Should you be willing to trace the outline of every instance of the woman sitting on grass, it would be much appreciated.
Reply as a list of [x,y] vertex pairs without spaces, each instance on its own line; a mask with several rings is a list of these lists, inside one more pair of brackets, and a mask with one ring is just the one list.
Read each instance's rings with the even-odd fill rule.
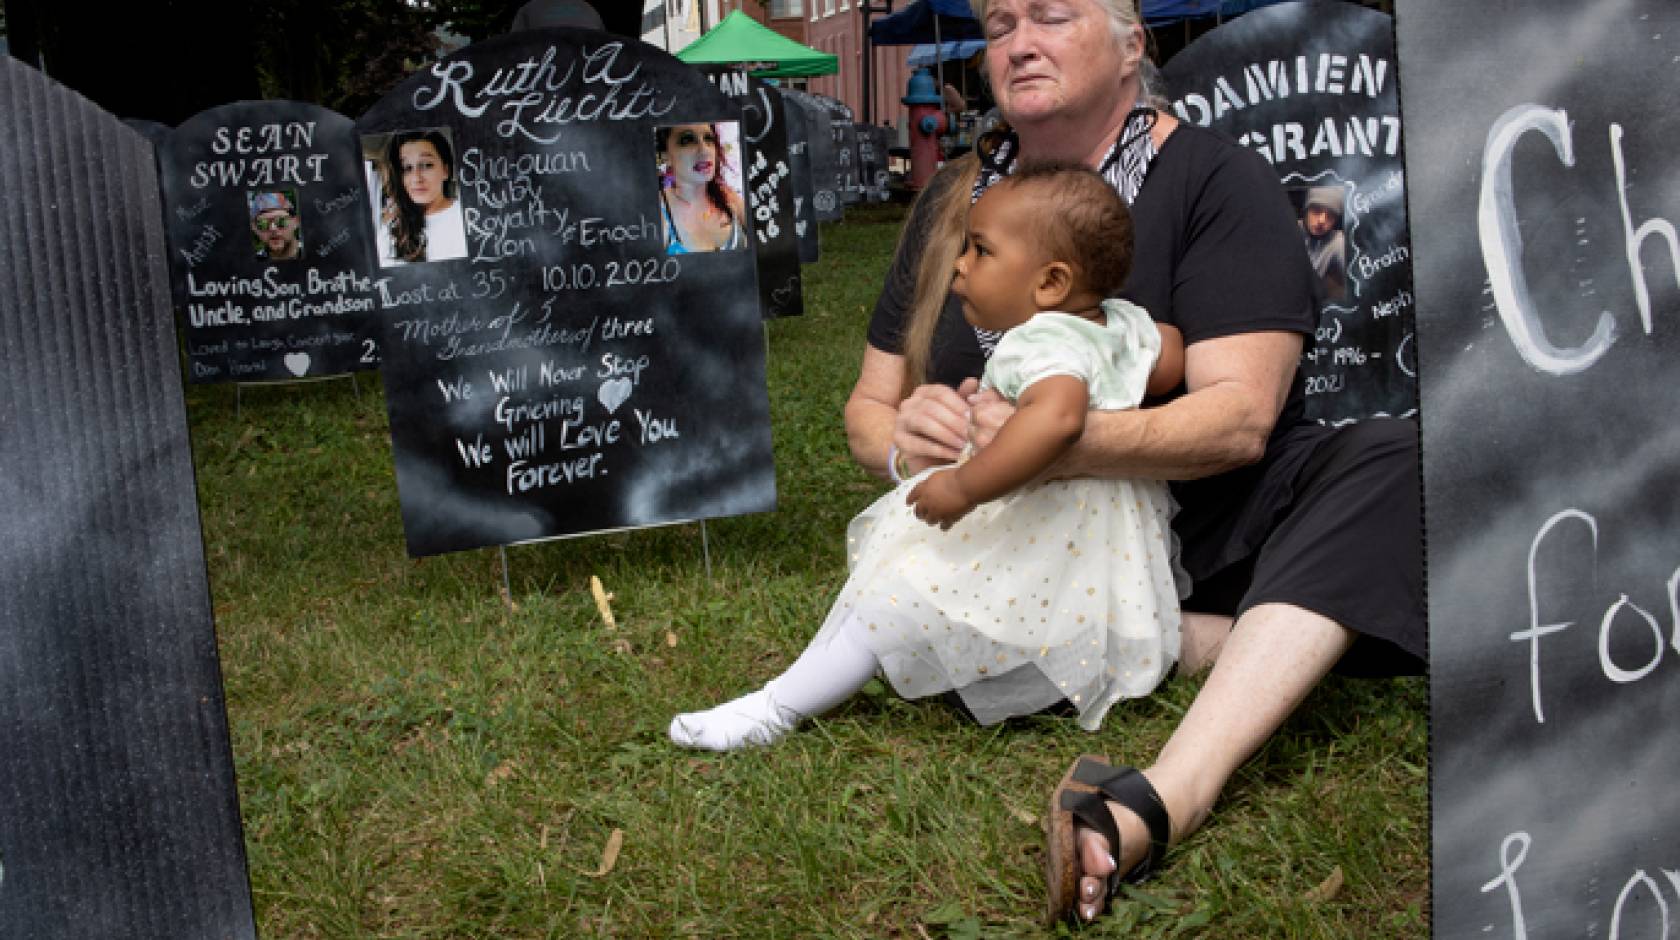
[[[975,328],[1004,332],[981,383],[1019,405],[988,447],[955,466],[934,467],[903,481],[853,520],[848,535],[852,573],[816,639],[788,670],[759,690],[704,712],[677,715],[668,733],[680,745],[716,750],[771,744],[805,718],[822,714],[857,692],[878,670],[907,699],[954,691],[982,725],[1068,702],[1087,731],[1096,729],[1114,701],[1151,693],[1175,661],[1179,643],[1179,615],[1167,488],[1159,481],[1082,479],[1041,482],[1041,474],[1081,435],[1088,410],[1134,408],[1148,392],[1160,394],[1182,381],[1182,346],[1173,327],[1157,327],[1140,307],[1112,297],[1130,272],[1132,237],[1129,213],[1116,192],[1091,170],[1060,164],[1027,170],[991,186],[968,213],[965,192],[936,224],[958,225],[966,213],[967,236],[950,286]],[[930,291],[924,318],[938,317],[943,291]]]

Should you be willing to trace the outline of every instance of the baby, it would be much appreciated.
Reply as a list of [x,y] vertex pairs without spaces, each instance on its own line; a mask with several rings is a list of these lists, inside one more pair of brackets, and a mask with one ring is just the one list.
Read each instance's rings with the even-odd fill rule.
[[668,732],[678,745],[715,750],[773,743],[806,718],[822,714],[854,694],[878,671],[907,699],[954,691],[982,725],[1068,702],[1086,730],[1095,730],[1115,700],[1149,694],[1177,659],[1179,613],[1168,492],[1162,481],[1081,479],[1042,481],[1044,474],[1081,435],[1087,411],[1137,407],[1148,389],[1164,392],[1182,381],[1183,349],[1176,330],[1157,327],[1140,307],[1114,297],[1129,272],[1133,247],[1129,212],[1114,190],[1087,168],[1059,165],[1024,169],[989,186],[968,212],[966,244],[950,285],[971,325],[1004,332],[981,381],[1018,406],[990,444],[957,465],[926,469],[868,507],[849,527],[851,574],[816,638],[788,670],[759,690],[703,712],[677,715]]

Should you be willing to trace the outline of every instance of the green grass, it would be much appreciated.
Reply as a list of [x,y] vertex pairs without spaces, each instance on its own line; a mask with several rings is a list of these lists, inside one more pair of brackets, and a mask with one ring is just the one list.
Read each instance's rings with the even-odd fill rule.
[[[1064,934],[1039,928],[1043,803],[1066,765],[1085,750],[1142,762],[1160,745],[1196,692],[1196,681],[1177,677],[1152,698],[1115,707],[1103,732],[1088,736],[1067,721],[1038,717],[980,730],[937,703],[905,702],[875,689],[775,748],[717,757],[674,749],[663,737],[670,716],[746,690],[774,675],[801,651],[843,578],[843,527],[881,488],[849,463],[840,417],[902,210],[877,206],[823,229],[824,260],[806,269],[806,315],[767,326],[779,510],[706,525],[712,572],[706,575],[700,526],[689,525],[509,548],[511,596],[503,597],[500,553],[488,549],[414,561],[405,555],[378,378],[242,390],[197,386],[187,394],[252,883],[262,935],[269,938],[1028,937]],[[1173,853],[1163,873],[1088,936],[1410,938],[1427,934],[1426,688],[1421,681],[1354,682],[1331,678],[1231,785],[1211,824]],[[594,574],[615,594],[616,630],[602,624],[587,587]],[[602,855],[617,830],[622,848],[607,872]],[[1339,870],[1343,886],[1325,898],[1316,889]]]

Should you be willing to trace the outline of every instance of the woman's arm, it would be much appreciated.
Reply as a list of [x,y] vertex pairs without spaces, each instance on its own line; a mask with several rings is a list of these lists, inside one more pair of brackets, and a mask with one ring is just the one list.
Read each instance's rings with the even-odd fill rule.
[[[1090,413],[1082,437],[1048,472],[1054,478],[1081,477],[1172,479],[1194,479],[1213,475],[1258,461],[1286,399],[1302,348],[1302,336],[1291,332],[1251,332],[1201,341],[1185,348],[1185,395],[1159,407]],[[983,449],[991,443],[1014,409],[992,391],[973,397],[975,445]]]
[[1177,388],[1184,378],[1185,350],[1181,331],[1170,324],[1156,323],[1160,340],[1160,353],[1147,380],[1146,395],[1153,397],[1163,396]]
[[919,387],[906,399],[902,392],[906,366],[903,356],[866,345],[858,379],[844,409],[844,414],[849,446],[854,459],[866,470],[881,479],[892,479],[888,466],[890,448],[897,445],[902,469],[913,474],[933,465],[954,462],[967,442],[969,408],[966,399],[976,386],[972,379],[956,390],[939,384]]
[[935,473],[922,481],[908,495],[907,502],[916,507],[917,517],[946,529],[980,503],[996,499],[1036,479],[1079,439],[1086,423],[1089,394],[1085,381],[1071,375],[1054,375],[1035,382],[1021,394],[1019,407],[987,446],[953,471]]
[[1157,408],[1094,414],[1087,423],[1087,433],[1053,471],[1060,476],[1140,477],[1158,479],[1193,479],[1210,476],[1258,461],[1285,402],[1301,352],[1302,336],[1292,333],[1260,332],[1221,337],[1192,344],[1185,352],[1186,395]]

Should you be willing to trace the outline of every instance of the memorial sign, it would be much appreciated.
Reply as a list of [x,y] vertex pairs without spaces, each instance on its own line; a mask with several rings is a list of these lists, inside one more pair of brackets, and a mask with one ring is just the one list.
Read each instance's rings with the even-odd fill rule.
[[892,129],[880,125],[856,124],[855,129],[858,142],[858,161],[860,181],[865,201],[884,202],[890,198],[890,176],[887,163],[892,134]]
[[810,95],[809,100],[822,112],[826,114],[834,154],[835,168],[834,188],[843,207],[863,200],[862,178],[860,174],[858,134],[851,109],[842,102],[824,95]]
[[4,430],[0,442],[0,741],[0,937],[59,940],[207,937],[255,940],[253,917],[169,296],[169,277],[153,147],[142,135],[16,60],[0,55],[0,236],[7,248],[0,270],[0,385]]
[[839,187],[844,172],[829,112],[816,95],[791,89],[783,89],[783,101],[801,108],[813,190],[812,205],[815,219],[820,222],[838,221],[843,218],[843,195]]
[[358,124],[373,180],[367,212],[381,220],[379,294],[384,314],[383,375],[408,549],[416,555],[582,533],[768,510],[774,507],[774,476],[751,232],[744,219],[739,108],[695,70],[651,46],[589,31],[527,31],[481,43],[421,70],[372,108]]
[[1665,937],[1680,912],[1680,741],[1671,729],[1680,699],[1680,445],[1674,373],[1680,354],[1680,170],[1672,152],[1680,119],[1671,102],[1680,86],[1680,7],[1667,2],[1582,3],[1557,0],[1469,4],[1402,0],[1396,12],[1407,129],[1406,164],[1416,272],[1430,616],[1434,936],[1440,938]]
[[794,194],[786,124],[781,97],[774,88],[761,79],[749,78],[739,69],[706,69],[714,84],[742,106],[743,161],[746,165],[747,197],[757,261],[760,302],[766,320],[802,314],[803,294],[799,263],[799,247],[794,215]]
[[1306,345],[1302,364],[1309,417],[1332,425],[1379,415],[1415,416],[1417,392],[1413,300],[1392,19],[1385,14],[1340,0],[1297,0],[1250,12],[1204,35],[1169,61],[1163,71],[1174,113],[1182,120],[1220,130],[1270,160],[1295,205],[1304,245],[1318,275],[1322,297],[1317,335]]
[[196,382],[288,380],[329,376],[378,366],[377,305],[369,261],[373,232],[367,216],[362,172],[352,121],[334,112],[299,102],[253,101],[219,106],[192,117],[164,139],[158,150],[175,302],[183,327],[189,380]]
[[799,259],[802,264],[815,264],[820,258],[820,229],[815,214],[815,190],[810,153],[810,134],[809,121],[804,108],[784,94],[780,94],[788,133],[788,148],[791,173],[792,200],[795,231],[798,239]]

